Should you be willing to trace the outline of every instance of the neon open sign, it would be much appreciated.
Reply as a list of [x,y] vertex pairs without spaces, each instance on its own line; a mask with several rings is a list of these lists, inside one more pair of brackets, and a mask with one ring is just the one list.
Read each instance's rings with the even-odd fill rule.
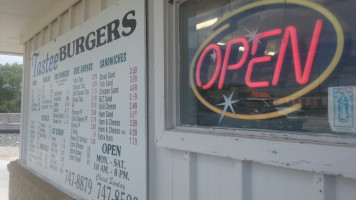
[[[232,70],[236,70],[242,67],[246,62],[250,47],[247,39],[243,37],[239,37],[229,41],[223,61],[222,68],[221,67],[222,54],[219,46],[215,44],[208,45],[204,50],[199,59],[196,71],[196,77],[197,85],[205,89],[209,89],[217,79],[219,73],[220,71],[220,79],[218,87],[222,90],[227,69]],[[315,26],[314,33],[312,38],[306,63],[304,68],[304,72],[302,73],[298,44],[296,29],[294,26],[288,26],[285,31],[281,45],[279,55],[272,82],[275,87],[278,83],[279,78],[288,43],[291,40],[296,80],[299,84],[305,84],[309,79],[312,66],[323,22],[322,20],[317,20]],[[203,61],[207,54],[207,53],[212,50],[216,53],[217,61],[215,72],[212,78],[207,84],[203,85],[200,79],[200,73]],[[251,81],[251,77],[254,65],[257,63],[268,62],[271,60],[271,56],[265,56],[261,57],[254,57],[249,61],[245,78],[246,85],[250,87],[268,87],[270,82],[266,81],[255,82]],[[283,32],[280,28],[256,34],[251,51],[252,56],[256,55],[259,39],[279,35]],[[231,54],[232,45],[242,44],[244,51],[242,58],[236,64],[228,65],[229,58]]]
[[[301,108],[301,104],[296,104],[288,108],[270,113],[249,115],[229,112],[222,110],[208,102],[199,92],[198,88],[205,90],[211,89],[214,84],[217,84],[217,88],[221,90],[224,87],[226,74],[230,71],[238,71],[245,67],[244,82],[247,87],[252,88],[259,88],[274,87],[278,86],[286,55],[287,48],[291,48],[292,59],[293,61],[294,75],[296,83],[304,87],[300,90],[276,100],[272,103],[278,105],[289,102],[302,96],[314,89],[324,81],[330,75],[337,65],[342,55],[344,40],[343,32],[340,24],[333,14],[325,8],[318,4],[312,2],[301,0],[272,0],[270,1],[260,1],[240,7],[222,18],[214,24],[215,32],[205,40],[196,53],[191,64],[190,73],[190,83],[197,98],[207,107],[217,113],[226,116],[241,119],[264,119],[273,118],[293,112]],[[230,28],[230,19],[243,13],[259,7],[271,5],[286,5],[286,4],[308,8],[313,10],[322,15],[315,20],[310,42],[306,57],[306,61],[302,63],[299,49],[297,28],[293,25],[288,25],[285,29],[277,28],[260,32],[256,30],[250,31],[245,28],[248,33],[246,36],[240,36],[230,40],[227,44],[225,52],[221,49],[219,45],[211,42],[218,36]],[[323,72],[314,80],[310,80],[310,76],[312,71],[314,61],[325,22],[329,22],[334,30],[336,35],[336,42],[335,53]],[[253,74],[259,68],[258,64],[271,62],[272,57],[268,55],[259,56],[256,54],[259,48],[260,40],[269,38],[272,37],[282,37],[276,63],[270,63],[274,68],[273,73],[270,80],[262,80],[256,81],[252,80]],[[205,67],[204,62],[208,57],[214,61],[214,74],[205,81],[201,81],[201,71]],[[239,60],[234,63],[229,62],[233,48],[243,48],[243,53]]]

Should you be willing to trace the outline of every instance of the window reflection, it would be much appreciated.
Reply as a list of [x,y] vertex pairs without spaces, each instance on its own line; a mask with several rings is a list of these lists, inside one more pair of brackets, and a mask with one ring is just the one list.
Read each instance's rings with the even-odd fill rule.
[[[335,69],[326,78],[304,94],[296,98],[292,98],[284,102],[278,102],[278,99],[283,99],[306,88],[319,79],[333,62],[340,43],[334,24],[324,15],[312,8],[293,4],[278,4],[258,6],[234,15],[230,14],[249,4],[253,1],[202,1],[196,0],[183,3],[180,9],[181,66],[180,73],[181,114],[180,123],[184,125],[213,126],[245,128],[254,128],[289,131],[306,133],[311,132],[353,135],[356,131],[353,104],[354,100],[353,96],[356,84],[355,76],[356,52],[351,45],[356,37],[356,29],[353,23],[356,13],[352,11],[356,8],[356,2],[350,0],[342,1],[332,0],[318,1],[319,5],[331,12],[341,24],[344,39],[341,57],[337,61]],[[218,32],[226,23],[230,26],[225,30]],[[223,19],[225,23],[219,24]]]

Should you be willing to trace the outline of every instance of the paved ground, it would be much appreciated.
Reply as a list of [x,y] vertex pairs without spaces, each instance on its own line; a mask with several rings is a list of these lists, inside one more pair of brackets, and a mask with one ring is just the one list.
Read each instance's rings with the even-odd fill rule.
[[8,192],[9,178],[9,174],[7,169],[7,165],[10,161],[15,160],[18,158],[19,152],[19,133],[0,133],[0,200],[8,200]]
[[8,200],[8,192],[9,178],[9,174],[7,168],[7,164],[10,162],[5,160],[0,160],[0,199],[3,200]]

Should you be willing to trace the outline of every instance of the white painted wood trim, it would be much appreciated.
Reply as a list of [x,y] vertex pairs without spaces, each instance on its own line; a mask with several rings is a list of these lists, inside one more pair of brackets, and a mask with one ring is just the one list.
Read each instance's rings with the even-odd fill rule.
[[244,161],[236,160],[235,163],[236,172],[238,177],[241,177],[237,179],[238,183],[236,186],[237,194],[239,194],[239,196],[237,196],[236,200],[243,200],[252,199],[252,186],[251,167],[251,163],[247,161]]
[[71,7],[68,9],[69,17],[69,30],[73,29],[74,27],[74,14],[75,16],[73,7]]
[[165,48],[165,35],[164,28],[165,20],[164,22],[165,17],[164,12],[165,8],[164,7],[164,3],[160,0],[154,0],[154,17],[153,15],[154,21],[154,53],[154,78],[155,82],[154,83],[155,95],[154,99],[155,115],[154,114],[155,122],[155,129],[157,137],[164,132],[165,128],[164,124],[165,120],[164,117],[165,113],[164,106],[165,99],[164,95],[165,69],[164,67],[165,63]]
[[[154,43],[155,81],[154,87],[156,92],[155,99],[155,116],[156,138],[156,145],[162,147],[211,155],[230,158],[239,160],[256,162],[264,164],[331,175],[341,175],[345,177],[356,179],[356,139],[352,138],[346,138],[324,134],[306,135],[294,134],[283,132],[276,133],[271,131],[231,129],[225,129],[185,127],[175,127],[176,122],[177,110],[170,102],[179,102],[176,95],[178,90],[177,83],[166,78],[173,73],[176,73],[178,68],[175,64],[175,56],[169,56],[177,53],[172,49],[178,49],[178,46],[170,41],[178,31],[170,28],[167,26],[173,26],[177,27],[177,23],[175,13],[166,12],[170,9],[166,6],[176,7],[179,5],[166,5],[169,3],[156,0],[154,5],[155,37]],[[163,20],[168,18],[168,22]]]
[[192,197],[193,191],[190,191],[196,189],[193,185],[192,170],[191,163],[193,159],[191,157],[191,153],[184,151],[173,151],[173,161],[172,166],[173,170],[172,179],[173,184],[172,185],[173,193],[172,191],[173,200],[193,200],[197,199]]
[[19,157],[22,162],[26,162],[27,158],[25,157],[26,153],[26,148],[28,144],[28,140],[27,135],[23,134],[25,132],[27,125],[26,123],[28,118],[28,114],[26,110],[29,106],[30,102],[29,97],[29,90],[30,84],[28,76],[26,76],[26,74],[30,74],[30,63],[31,59],[30,58],[31,46],[31,42],[27,41],[24,46],[23,68],[22,75],[22,86],[21,107],[21,120],[20,125],[21,123],[20,132],[20,137],[21,141],[19,149]]
[[100,2],[100,10],[104,10],[106,7],[106,0],[99,0]]
[[83,22],[81,23],[83,23],[89,18],[88,14],[89,4],[88,0],[81,0],[83,1],[83,5],[82,10],[83,8],[82,12],[83,18]]
[[228,136],[207,134],[189,133],[178,131],[165,131],[157,141],[157,145],[163,147],[217,156],[246,161],[258,162],[263,164],[313,172],[330,175],[341,175],[348,178],[356,179],[356,148],[352,147],[336,146],[320,144],[316,144],[293,141],[279,141],[262,139],[248,138],[244,138],[232,135]]

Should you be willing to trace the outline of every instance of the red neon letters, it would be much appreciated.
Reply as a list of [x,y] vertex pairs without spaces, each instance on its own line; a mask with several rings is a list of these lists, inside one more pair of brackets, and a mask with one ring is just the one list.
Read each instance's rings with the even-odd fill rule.
[[[228,70],[238,70],[246,63],[250,47],[248,41],[243,37],[230,40],[227,45],[223,61],[222,60],[222,52],[220,48],[217,44],[210,44],[205,48],[200,56],[196,70],[196,81],[199,88],[208,89],[215,83],[220,72],[220,79],[218,85],[219,90],[223,88],[226,72]],[[309,49],[306,62],[304,67],[304,71],[303,73],[300,58],[300,54],[298,46],[297,32],[295,26],[288,26],[285,30],[273,76],[273,78],[271,82],[273,86],[277,86],[279,79],[286,51],[289,41],[291,41],[291,43],[296,82],[301,85],[306,84],[309,80],[312,67],[323,24],[323,22],[320,18],[315,24],[314,30]],[[255,82],[251,81],[254,65],[258,63],[263,63],[271,61],[271,56],[262,56],[260,57],[253,57],[247,64],[247,68],[245,78],[245,82],[247,86],[252,88],[263,87],[267,87],[271,84],[268,80]],[[207,83],[203,85],[200,78],[201,76],[201,70],[204,59],[208,53],[213,51],[215,54],[210,55],[214,61],[216,60],[215,70],[213,75]],[[240,60],[234,64],[228,64],[232,48],[238,48],[243,46],[244,51]],[[274,29],[274,30],[263,32],[257,35],[257,39],[266,38],[273,36],[279,35],[282,33],[282,29]],[[251,56],[256,56],[258,45],[258,40],[253,40],[251,51]],[[220,66],[222,61],[222,67]]]
[[[231,70],[235,70],[238,69],[243,66],[247,58],[249,50],[249,45],[246,39],[244,38],[238,38],[231,40],[227,45],[226,51],[224,59],[223,66],[220,77],[219,86],[218,86],[220,90],[223,86],[226,72],[227,69]],[[237,63],[236,64],[227,66],[228,64],[229,57],[231,52],[232,45],[237,44],[239,43],[242,43],[244,47],[244,52],[242,57],[240,61]]]
[[[207,89],[211,87],[214,83],[219,73],[221,65],[221,51],[218,45],[214,44],[209,44],[204,50],[202,54],[199,59],[197,68],[196,75],[197,84],[198,86],[204,88],[202,89]],[[216,57],[217,59],[217,63],[216,68],[214,74],[212,78],[208,83],[203,86],[202,85],[200,78],[201,65],[202,65],[204,58],[209,51],[213,49],[217,53]]]

